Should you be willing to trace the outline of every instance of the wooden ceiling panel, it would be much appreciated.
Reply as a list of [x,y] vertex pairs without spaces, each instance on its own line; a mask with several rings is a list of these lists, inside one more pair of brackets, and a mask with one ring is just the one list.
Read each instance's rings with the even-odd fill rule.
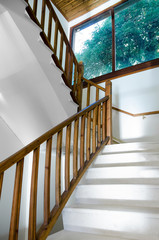
[[63,15],[68,21],[70,21],[92,10],[104,3],[108,1],[109,0],[51,0],[53,3],[57,8]]

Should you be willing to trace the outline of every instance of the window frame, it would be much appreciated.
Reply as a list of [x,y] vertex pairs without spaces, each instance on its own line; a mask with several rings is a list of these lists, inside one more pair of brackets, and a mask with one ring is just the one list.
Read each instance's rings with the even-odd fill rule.
[[106,12],[110,12],[111,13],[112,23],[112,72],[94,78],[90,80],[96,83],[100,83],[104,81],[109,79],[113,79],[127,75],[129,75],[140,71],[144,71],[149,69],[158,67],[159,65],[159,58],[145,62],[141,63],[135,65],[120,69],[121,70],[115,70],[116,60],[115,51],[116,53],[115,46],[115,21],[114,10],[116,7],[121,5],[129,1],[130,0],[123,0],[119,3],[117,3],[106,9],[86,19],[71,27],[70,28],[70,43],[73,48],[73,36],[75,29],[76,29],[82,25],[85,24],[89,23],[91,21],[96,18],[101,18],[99,17],[103,15],[108,13]]

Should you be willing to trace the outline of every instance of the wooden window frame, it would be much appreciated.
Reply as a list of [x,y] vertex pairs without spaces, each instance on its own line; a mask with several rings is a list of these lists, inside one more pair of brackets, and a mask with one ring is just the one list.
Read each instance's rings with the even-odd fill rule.
[[111,12],[112,22],[112,72],[105,74],[101,76],[96,77],[90,80],[96,83],[100,83],[105,81],[106,80],[113,80],[113,79],[128,75],[138,72],[143,71],[150,69],[155,68],[159,66],[159,58],[152,60],[128,67],[120,69],[121,70],[115,70],[115,23],[114,12],[114,8],[121,5],[122,4],[127,2],[129,0],[123,0],[119,3],[117,3],[110,7],[94,15],[75,25],[70,28],[70,43],[72,47],[73,45],[73,35],[74,29],[80,26],[101,15],[110,11]]

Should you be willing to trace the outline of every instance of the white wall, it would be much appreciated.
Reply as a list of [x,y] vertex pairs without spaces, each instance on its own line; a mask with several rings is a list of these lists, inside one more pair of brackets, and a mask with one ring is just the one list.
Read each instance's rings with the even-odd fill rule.
[[[152,69],[137,73],[127,76],[112,80],[112,87],[113,91],[112,98],[112,105],[118,108],[134,114],[139,113],[157,111],[159,110],[159,68]],[[142,117],[132,117],[125,114],[117,112],[118,111],[113,110],[113,136],[116,138],[126,142],[133,141],[159,141],[159,129],[158,127],[159,115],[153,115]]]

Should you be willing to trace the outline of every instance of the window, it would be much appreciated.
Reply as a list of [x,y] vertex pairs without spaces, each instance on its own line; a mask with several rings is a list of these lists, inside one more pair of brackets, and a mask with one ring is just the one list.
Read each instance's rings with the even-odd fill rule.
[[85,73],[84,77],[88,79],[103,75],[112,71],[112,25],[110,13],[109,11],[108,13],[85,24],[74,29],[74,50],[78,61],[83,61],[84,63],[85,69]]
[[159,0],[140,0],[135,2],[131,0],[125,4],[120,5],[119,7],[115,8],[115,27],[116,49],[116,70],[124,68],[154,59],[159,58]]
[[83,61],[85,66],[85,77],[89,79],[109,73],[118,70],[139,64],[145,62],[159,58],[159,0],[129,0],[124,3],[112,8],[108,11],[103,13],[97,17],[73,28],[73,47],[78,61]]

